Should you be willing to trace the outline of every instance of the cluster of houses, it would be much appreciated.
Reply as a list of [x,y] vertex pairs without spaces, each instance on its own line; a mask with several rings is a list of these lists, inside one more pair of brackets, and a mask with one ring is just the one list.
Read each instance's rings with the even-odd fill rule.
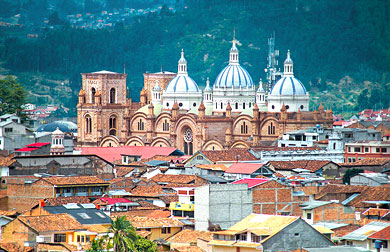
[[[112,220],[119,216],[126,216],[137,230],[137,234],[156,243],[161,251],[365,251],[390,251],[388,244],[390,240],[390,149],[387,128],[358,127],[329,129],[319,126],[285,134],[271,146],[254,148],[234,148],[216,151],[202,150],[187,156],[179,149],[172,147],[132,146],[110,147],[73,147],[74,134],[69,124],[57,122],[45,127],[46,142],[34,141],[0,155],[0,251],[88,251],[93,239],[106,236]],[[16,126],[21,124],[17,117],[9,115],[0,118],[6,127],[13,127],[12,132],[19,131]],[[10,130],[1,130],[1,137],[9,137]]]

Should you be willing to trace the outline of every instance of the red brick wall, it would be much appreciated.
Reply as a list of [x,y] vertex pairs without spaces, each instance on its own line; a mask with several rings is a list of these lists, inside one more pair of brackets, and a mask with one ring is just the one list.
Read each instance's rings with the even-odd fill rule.
[[27,226],[22,223],[17,219],[15,219],[15,220],[9,223],[5,226],[3,227],[2,232],[2,240],[6,240],[8,242],[15,242],[21,246],[23,246],[24,245],[24,241],[35,241],[36,239],[36,233],[32,232],[32,230],[28,229]]
[[12,210],[23,211],[28,210],[39,202],[39,199],[49,198],[53,198],[55,188],[51,185],[41,180],[37,181],[33,183],[25,183],[26,179],[20,178],[11,178],[7,179],[8,193],[8,210]]
[[281,214],[281,212],[290,212],[291,215],[300,215],[300,208],[297,206],[303,201],[294,201],[292,194],[293,188],[279,183],[275,181],[270,181],[257,186],[252,188],[253,194],[254,213],[267,214]]
[[355,215],[354,211],[351,213],[344,213],[344,209],[343,205],[336,203],[332,203],[327,205],[320,207],[314,209],[314,215],[313,217],[314,223],[321,222],[332,222],[343,223],[354,224],[356,223],[355,219]]

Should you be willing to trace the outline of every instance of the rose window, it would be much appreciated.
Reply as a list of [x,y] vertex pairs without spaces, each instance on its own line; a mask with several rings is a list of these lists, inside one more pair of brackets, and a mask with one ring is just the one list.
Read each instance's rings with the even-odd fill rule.
[[187,142],[192,142],[193,138],[192,131],[190,128],[187,128],[184,132],[184,140]]

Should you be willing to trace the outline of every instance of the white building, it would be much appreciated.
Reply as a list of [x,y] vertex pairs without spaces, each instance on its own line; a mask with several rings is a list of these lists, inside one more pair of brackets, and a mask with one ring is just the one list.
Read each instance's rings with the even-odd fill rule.
[[288,51],[286,60],[284,62],[284,70],[283,75],[273,87],[268,97],[268,112],[279,112],[284,104],[287,112],[308,111],[309,111],[309,95],[301,81],[294,77],[293,66],[293,62],[290,56],[290,51]]

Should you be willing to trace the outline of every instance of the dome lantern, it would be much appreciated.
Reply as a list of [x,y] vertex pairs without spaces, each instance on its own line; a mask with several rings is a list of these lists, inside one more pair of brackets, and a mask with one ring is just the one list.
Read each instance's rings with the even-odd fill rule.
[[284,71],[283,75],[287,77],[292,77],[294,76],[293,69],[293,62],[291,58],[290,57],[290,50],[288,50],[287,55],[287,57],[285,61],[284,62]]
[[229,61],[229,65],[238,65],[239,63],[239,52],[236,46],[235,34],[235,30],[234,29],[233,35],[232,48],[230,50]]
[[185,75],[189,74],[187,72],[187,62],[185,58],[184,57],[184,51],[182,48],[181,53],[181,57],[178,62],[178,74],[183,75]]

